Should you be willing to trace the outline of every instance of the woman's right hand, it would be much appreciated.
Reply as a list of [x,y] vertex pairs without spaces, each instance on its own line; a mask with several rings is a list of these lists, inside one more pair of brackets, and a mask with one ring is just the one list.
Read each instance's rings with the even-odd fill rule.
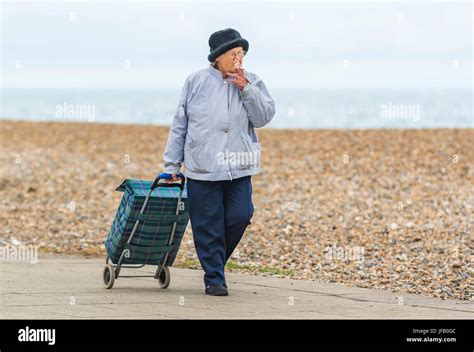
[[167,183],[171,183],[182,180],[176,176],[178,175],[175,174],[171,174],[171,178],[170,179],[166,179],[165,182]]
[[165,180],[166,183],[171,183],[176,182],[181,180],[181,178],[176,175],[178,174],[169,174],[164,172],[160,174],[160,177]]

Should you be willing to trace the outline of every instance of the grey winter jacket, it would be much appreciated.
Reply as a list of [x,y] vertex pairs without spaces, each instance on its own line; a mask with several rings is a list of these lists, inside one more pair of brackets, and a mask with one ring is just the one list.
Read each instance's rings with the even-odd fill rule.
[[168,139],[164,154],[164,172],[173,174],[178,172],[184,162],[184,175],[192,179],[213,181],[224,180],[229,180],[259,173],[261,147],[254,128],[263,127],[271,121],[275,114],[275,103],[263,82],[257,75],[244,70],[244,75],[249,82],[242,91],[236,86],[225,80],[219,70],[211,66],[192,74],[187,78],[183,87],[178,109],[170,128]]

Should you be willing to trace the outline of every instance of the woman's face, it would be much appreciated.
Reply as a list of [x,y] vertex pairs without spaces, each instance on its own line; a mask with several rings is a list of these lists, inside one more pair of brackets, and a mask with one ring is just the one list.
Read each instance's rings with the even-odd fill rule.
[[243,65],[243,57],[245,53],[242,46],[236,47],[231,49],[217,58],[219,65],[219,70],[224,73],[229,72],[234,73],[238,72],[235,66],[237,64]]

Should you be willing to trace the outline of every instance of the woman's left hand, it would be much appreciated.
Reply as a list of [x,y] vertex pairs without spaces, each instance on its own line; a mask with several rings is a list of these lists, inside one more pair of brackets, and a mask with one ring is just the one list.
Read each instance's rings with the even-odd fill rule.
[[243,90],[246,85],[248,84],[248,80],[245,78],[243,70],[241,67],[237,67],[237,73],[233,73],[227,72],[228,76],[234,77],[228,81],[235,85],[241,90]]

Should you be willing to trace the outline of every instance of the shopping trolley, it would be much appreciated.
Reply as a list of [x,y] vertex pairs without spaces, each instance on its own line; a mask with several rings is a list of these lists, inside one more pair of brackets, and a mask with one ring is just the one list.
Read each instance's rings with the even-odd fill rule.
[[183,174],[178,174],[179,182],[168,183],[161,180],[166,179],[160,175],[153,182],[149,181],[129,179],[125,180],[116,190],[124,192],[123,196],[105,243],[107,254],[106,265],[103,271],[104,288],[111,289],[123,268],[140,268],[146,265],[156,265],[157,269],[153,276],[149,275],[120,276],[121,277],[153,277],[159,281],[160,288],[166,289],[170,283],[170,272],[169,268],[173,263],[179,250],[180,244],[189,220],[189,216],[185,178]]

